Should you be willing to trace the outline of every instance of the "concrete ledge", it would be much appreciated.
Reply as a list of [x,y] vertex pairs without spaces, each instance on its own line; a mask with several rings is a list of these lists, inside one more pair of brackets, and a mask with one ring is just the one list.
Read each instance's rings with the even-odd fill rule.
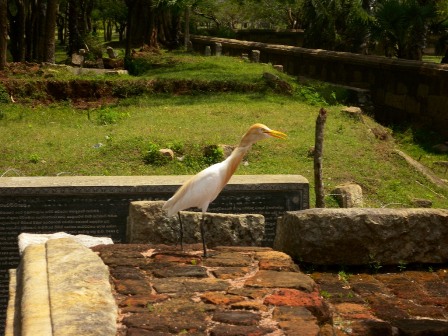
[[115,336],[116,332],[117,307],[111,291],[108,268],[96,254],[88,248],[69,238],[48,240],[45,244],[30,245],[24,251],[21,262],[17,272],[11,271],[12,275],[16,272],[17,276],[11,279],[10,292],[6,330],[6,336],[25,335],[35,336],[62,335],[67,336],[76,335]]
[[320,265],[365,265],[371,263],[376,263],[384,265],[393,265],[417,263],[446,263],[448,259],[448,210],[438,209],[382,209],[350,208],[348,209],[311,209],[293,212],[287,212],[278,222],[274,248],[290,255],[295,259],[304,262]]

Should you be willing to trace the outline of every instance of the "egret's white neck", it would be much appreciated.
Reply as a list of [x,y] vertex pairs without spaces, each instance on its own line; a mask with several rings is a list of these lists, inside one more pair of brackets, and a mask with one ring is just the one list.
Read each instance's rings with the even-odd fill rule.
[[250,149],[252,145],[247,145],[249,146],[239,146],[235,148],[229,157],[225,160],[225,164],[226,164],[228,168],[226,172],[225,183],[227,183],[238,167],[240,163],[246,154]]

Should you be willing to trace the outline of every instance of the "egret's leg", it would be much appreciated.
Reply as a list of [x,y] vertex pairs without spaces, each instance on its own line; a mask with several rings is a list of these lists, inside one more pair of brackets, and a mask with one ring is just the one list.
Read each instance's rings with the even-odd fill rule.
[[179,225],[180,233],[180,242],[182,252],[184,250],[183,247],[183,224],[181,218],[180,212],[178,212]]
[[205,240],[205,232],[204,227],[205,219],[205,215],[203,212],[202,216],[202,220],[200,224],[200,228],[202,241],[203,247],[203,257],[206,258],[208,257],[207,252]]

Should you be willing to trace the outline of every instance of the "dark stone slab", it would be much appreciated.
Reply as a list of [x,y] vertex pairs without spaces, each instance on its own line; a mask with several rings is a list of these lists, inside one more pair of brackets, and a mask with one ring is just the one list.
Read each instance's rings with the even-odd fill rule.
[[400,320],[396,320],[393,324],[396,328],[397,327],[402,335],[416,336],[421,335],[431,335],[435,336],[440,335],[448,335],[448,321],[444,321],[427,319],[404,319]]
[[255,325],[259,322],[261,318],[260,314],[246,311],[228,310],[223,311],[217,311],[213,317],[213,321],[230,324],[237,325]]
[[276,287],[279,288],[292,288],[310,292],[314,290],[316,285],[314,281],[308,276],[302,273],[292,272],[281,272],[273,271],[259,270],[254,276],[245,281],[245,286],[250,287],[254,287],[259,288],[263,287],[272,288]]
[[161,278],[180,277],[206,278],[208,276],[206,268],[199,266],[171,266],[169,267],[161,268],[153,270],[152,273],[155,277]]
[[[118,177],[62,176],[60,177],[4,177],[0,179],[0,318],[4,318],[7,302],[8,292],[8,269],[17,267],[19,260],[17,237],[21,232],[34,233],[52,233],[62,231],[72,234],[111,237],[115,243],[126,243],[126,225],[130,202],[142,200],[167,200],[189,176],[132,176]],[[306,179],[298,175],[249,175],[247,176],[234,176],[217,199],[209,207],[209,212],[232,213],[259,213],[265,216],[266,223],[265,246],[272,246],[275,236],[277,217],[286,211],[301,210],[309,207],[309,185]],[[129,260],[124,257],[121,264],[118,259],[116,264],[126,265]]]
[[208,258],[204,261],[205,265],[211,267],[243,267],[248,266],[253,262],[250,256],[240,254],[236,253],[232,253],[221,253]]

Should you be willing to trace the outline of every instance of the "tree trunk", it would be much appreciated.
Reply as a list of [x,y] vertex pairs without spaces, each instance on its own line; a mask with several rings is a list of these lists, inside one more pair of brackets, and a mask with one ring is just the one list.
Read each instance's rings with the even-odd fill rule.
[[127,23],[126,35],[125,52],[125,59],[129,59],[131,55],[131,31],[133,22],[132,21],[132,13],[134,5],[134,1],[130,0],[126,0],[126,4],[128,8]]
[[128,8],[128,13],[126,31],[126,56],[130,56],[130,51],[132,47],[141,46],[145,43],[149,44],[149,39],[152,21],[150,16],[154,9],[154,7],[151,0],[126,0],[126,4]]
[[[35,49],[35,53],[33,59],[39,62],[43,62],[45,58],[46,38],[45,34],[46,34],[47,11],[46,9],[48,4],[44,1],[39,0],[38,5],[36,9],[36,25],[37,29],[34,30],[34,35],[35,33],[36,38],[34,43],[36,44]],[[53,36],[54,34],[54,28],[53,30]]]
[[59,15],[58,14],[56,23],[57,23],[58,36],[58,40],[60,45],[65,45],[65,32],[64,34],[65,28],[65,17],[61,15]]
[[10,27],[9,35],[10,37],[10,42],[9,46],[12,57],[14,62],[21,62],[25,60],[25,33],[26,17],[27,9],[23,0],[16,0],[15,4],[17,11],[15,15],[8,11],[8,16]]
[[79,13],[78,0],[69,0],[68,5],[68,27],[69,35],[68,50],[67,50],[69,57],[74,53],[78,52],[80,49],[84,47],[79,29],[78,19]]
[[126,28],[126,24],[122,23],[116,23],[117,27],[117,30],[119,34],[119,42],[122,42],[123,41],[124,33]]
[[184,39],[184,46],[186,50],[190,41],[190,6],[186,6],[185,11],[185,20]]
[[316,208],[324,208],[325,206],[323,178],[322,171],[323,151],[324,129],[325,124],[327,115],[327,111],[325,109],[321,108],[318,116],[316,120],[315,139],[314,162],[314,174],[315,184],[316,204]]
[[58,8],[58,0],[47,0],[46,16],[45,37],[44,61],[44,62],[55,63],[55,32],[57,16]]
[[103,18],[102,20],[103,34],[103,38],[106,43],[107,41],[107,34],[106,23],[106,19]]
[[112,34],[113,30],[112,21],[109,19],[107,19],[105,26],[105,41],[108,42],[112,40]]
[[[158,43],[159,31],[159,23],[158,25],[159,20],[157,20],[156,15],[157,7],[155,6],[154,5],[152,0],[149,1],[150,4],[149,19],[149,24],[147,28],[147,32],[146,32],[148,37],[146,40],[147,43],[150,47],[158,49],[159,47]],[[161,12],[157,12],[158,16],[160,16]]]
[[34,55],[35,49],[34,47],[35,45],[34,41],[36,41],[35,34],[36,29],[35,25],[36,17],[36,5],[33,1],[27,4],[25,24],[25,61],[32,61]]
[[7,45],[7,33],[8,29],[7,18],[7,0],[0,0],[0,70],[4,69],[6,65]]

